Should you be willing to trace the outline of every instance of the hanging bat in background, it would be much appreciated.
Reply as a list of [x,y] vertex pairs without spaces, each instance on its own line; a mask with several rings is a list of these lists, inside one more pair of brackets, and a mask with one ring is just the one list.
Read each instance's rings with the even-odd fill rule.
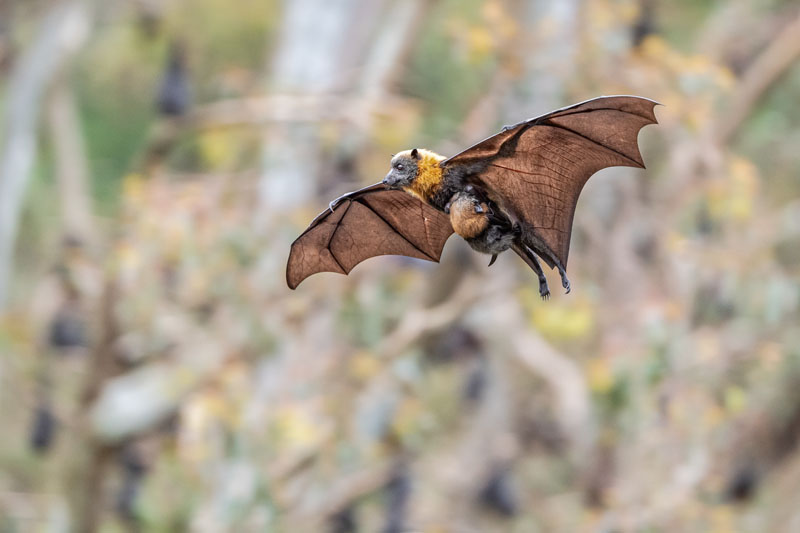
[[567,293],[571,290],[566,270],[574,211],[580,193],[588,178],[601,169],[614,166],[645,167],[636,141],[641,127],[656,123],[653,100],[630,96],[612,96],[596,98],[503,128],[501,132],[448,159],[425,149],[406,150],[392,157],[390,171],[383,181],[337,198],[292,245],[287,266],[287,284],[293,290],[307,277],[318,272],[348,273],[361,261],[377,255],[403,255],[438,262],[446,240],[455,231],[479,252],[491,255],[490,267],[499,253],[511,248],[538,275],[540,296],[548,299],[550,292],[538,257],[551,268],[557,268]]

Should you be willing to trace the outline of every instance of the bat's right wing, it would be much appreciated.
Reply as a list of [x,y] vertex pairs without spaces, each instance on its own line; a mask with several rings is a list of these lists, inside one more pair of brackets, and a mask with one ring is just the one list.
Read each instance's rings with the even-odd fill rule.
[[308,276],[320,272],[349,273],[355,265],[368,258],[381,255],[403,255],[438,262],[445,242],[453,232],[448,216],[404,191],[387,189],[379,183],[345,195],[333,202],[329,208],[314,219],[307,230],[292,244],[287,266],[286,277],[288,286],[293,290]]
[[[566,268],[574,210],[581,190],[591,175],[603,168],[615,166],[645,167],[636,141],[641,128],[657,121],[653,110],[657,103],[645,98],[626,96],[613,96],[593,99],[531,119],[510,127],[443,162],[442,166],[452,168],[460,165],[471,170],[471,180],[486,191],[499,206],[520,221],[527,238],[536,244],[536,249],[545,248]],[[553,267],[552,259],[545,255],[543,259]]]

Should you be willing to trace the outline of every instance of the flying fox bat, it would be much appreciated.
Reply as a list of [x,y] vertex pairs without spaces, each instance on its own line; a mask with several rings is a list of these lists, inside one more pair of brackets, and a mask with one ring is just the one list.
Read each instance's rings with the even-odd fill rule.
[[454,231],[466,240],[475,251],[491,255],[490,266],[498,254],[510,248],[537,274],[541,298],[551,295],[539,259],[560,274],[563,288],[571,292],[566,270],[574,211],[580,192],[590,176],[601,169],[614,166],[645,167],[636,141],[643,126],[656,123],[653,100],[630,96],[611,96],[592,99],[510,126],[454,156],[447,158],[425,149],[414,149],[398,153],[391,159],[391,169],[382,182],[348,193],[333,201],[292,244],[286,272],[288,286],[294,290],[306,277],[319,272],[349,273],[354,266],[370,257],[381,255],[403,255],[438,262],[445,242]]

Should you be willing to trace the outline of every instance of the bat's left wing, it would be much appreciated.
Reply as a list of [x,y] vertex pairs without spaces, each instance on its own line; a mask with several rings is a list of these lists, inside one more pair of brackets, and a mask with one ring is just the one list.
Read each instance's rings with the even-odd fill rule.
[[292,244],[287,266],[286,277],[288,286],[294,290],[306,277],[319,272],[334,272],[346,274],[356,265],[367,258],[382,255],[403,255],[438,262],[445,242],[453,232],[448,216],[402,190],[389,190],[379,183],[345,195],[334,201],[329,208],[314,219],[307,230]]
[[[657,122],[654,112],[655,102],[645,98],[626,96],[613,96],[593,99],[534,118],[506,128],[501,132],[444,161],[441,165],[452,168],[462,166],[467,179],[484,190],[501,208],[521,222],[525,235],[541,248],[543,243],[566,268],[574,211],[579,195],[588,178],[600,169],[615,166],[644,167],[637,141],[638,133],[643,126]],[[552,258],[542,257],[552,266]]]

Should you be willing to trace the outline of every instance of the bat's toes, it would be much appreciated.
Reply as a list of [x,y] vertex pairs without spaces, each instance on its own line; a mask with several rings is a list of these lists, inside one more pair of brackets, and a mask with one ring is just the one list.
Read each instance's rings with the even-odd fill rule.
[[544,300],[548,300],[550,297],[550,291],[546,281],[542,281],[544,282],[540,282],[539,289],[540,295],[543,301]]
[[571,291],[571,284],[569,280],[566,276],[562,276],[562,285],[565,290],[566,294],[569,294]]

